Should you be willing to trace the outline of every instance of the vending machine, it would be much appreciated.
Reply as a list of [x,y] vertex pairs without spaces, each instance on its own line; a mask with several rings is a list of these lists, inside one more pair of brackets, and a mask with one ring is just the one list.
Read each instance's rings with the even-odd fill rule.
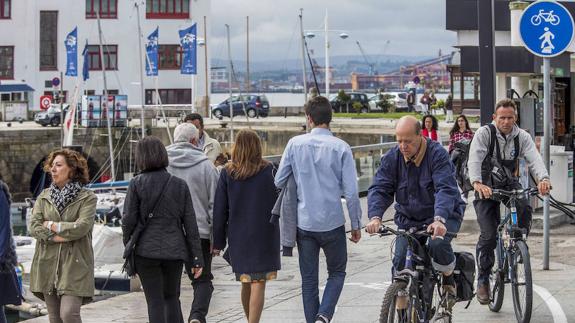
[[115,95],[114,112],[114,120],[113,127],[126,127],[128,124],[127,120],[128,118],[128,100],[127,95]]
[[83,96],[82,99],[81,122],[81,125],[85,127],[98,127],[100,122],[101,108],[101,96]]

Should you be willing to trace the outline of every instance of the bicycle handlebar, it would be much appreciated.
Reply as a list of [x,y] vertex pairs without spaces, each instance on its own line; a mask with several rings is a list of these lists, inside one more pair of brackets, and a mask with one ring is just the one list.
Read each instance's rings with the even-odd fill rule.
[[[426,227],[421,230],[417,231],[412,231],[396,230],[390,227],[383,225],[382,225],[379,230],[377,234],[381,236],[385,236],[390,234],[398,236],[401,235],[406,235],[426,237],[431,237],[434,236],[430,233],[426,231]],[[446,232],[446,233],[443,237],[457,238],[457,233],[451,232]]]
[[492,194],[494,195],[498,195],[508,197],[520,197],[524,195],[524,194],[533,195],[537,195],[539,191],[537,187],[528,187],[530,188],[522,189],[509,190],[497,189],[492,189]]

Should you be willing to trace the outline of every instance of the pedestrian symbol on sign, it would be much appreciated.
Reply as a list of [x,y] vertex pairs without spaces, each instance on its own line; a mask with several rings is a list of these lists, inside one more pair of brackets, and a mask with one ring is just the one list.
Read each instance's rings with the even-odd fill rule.
[[542,53],[550,54],[553,50],[556,47],[552,44],[551,40],[555,38],[555,35],[550,31],[548,27],[545,27],[544,30],[545,32],[539,37],[540,41],[541,39],[543,40],[541,44]]

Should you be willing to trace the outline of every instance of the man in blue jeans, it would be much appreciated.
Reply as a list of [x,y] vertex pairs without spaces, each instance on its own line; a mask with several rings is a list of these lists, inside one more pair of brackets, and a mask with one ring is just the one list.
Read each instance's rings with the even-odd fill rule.
[[[306,322],[311,323],[326,323],[331,320],[344,283],[347,260],[345,221],[341,199],[342,195],[346,200],[351,226],[351,241],[357,243],[361,237],[361,211],[358,194],[355,162],[349,145],[331,134],[329,127],[332,116],[332,109],[328,100],[324,97],[319,96],[309,100],[304,107],[308,124],[312,129],[310,133],[294,137],[288,143],[284,151],[274,182],[278,188],[285,188],[289,177],[293,175],[296,183],[298,204],[297,213],[297,244],[299,256],[300,271],[302,278],[302,292]],[[319,256],[320,249],[323,249],[327,263],[328,277],[321,303],[320,304],[318,287]]]
[[[420,229],[426,227],[428,232],[433,234],[428,246],[434,268],[443,274],[442,288],[452,296],[450,300],[455,301],[455,282],[452,275],[455,265],[455,258],[451,245],[451,237],[443,237],[447,231],[455,233],[459,231],[465,205],[460,196],[455,177],[455,170],[446,149],[439,143],[423,137],[421,133],[421,125],[418,120],[411,116],[401,117],[396,126],[396,137],[398,144],[382,157],[381,165],[376,174],[372,185],[368,191],[368,216],[370,221],[366,227],[366,232],[375,233],[379,230],[384,212],[396,201],[394,221],[399,229],[408,230],[414,228]],[[406,238],[397,238],[393,262],[395,271],[403,269],[406,255],[407,243]]]

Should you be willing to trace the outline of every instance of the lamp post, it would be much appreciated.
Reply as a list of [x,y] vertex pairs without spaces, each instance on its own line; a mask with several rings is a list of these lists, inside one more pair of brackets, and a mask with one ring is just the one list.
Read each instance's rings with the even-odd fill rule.
[[306,37],[311,39],[315,37],[315,32],[323,32],[325,35],[325,97],[329,99],[330,89],[330,75],[329,70],[330,66],[329,53],[329,49],[330,45],[329,40],[329,32],[338,32],[341,39],[347,39],[349,36],[345,31],[341,30],[330,30],[328,22],[328,12],[326,8],[326,12],[324,22],[324,30],[308,30],[306,33]]

